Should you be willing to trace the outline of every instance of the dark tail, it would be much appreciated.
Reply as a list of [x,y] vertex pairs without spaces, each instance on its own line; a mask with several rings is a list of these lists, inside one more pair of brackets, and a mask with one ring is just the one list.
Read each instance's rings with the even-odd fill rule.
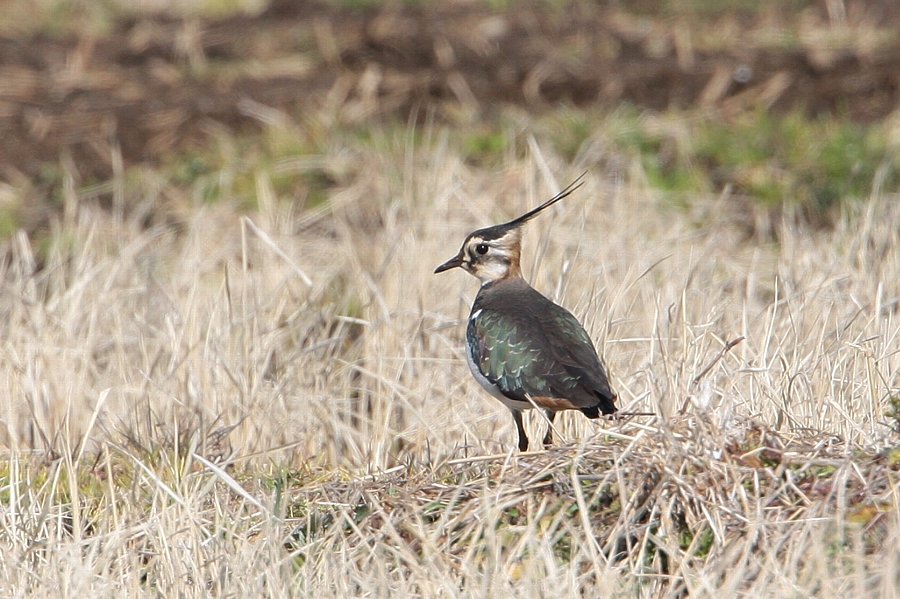
[[598,393],[597,395],[600,401],[596,405],[586,408],[581,409],[582,413],[588,417],[594,419],[599,417],[600,413],[607,415],[613,414],[617,412],[615,401],[618,397],[614,394],[609,396]]

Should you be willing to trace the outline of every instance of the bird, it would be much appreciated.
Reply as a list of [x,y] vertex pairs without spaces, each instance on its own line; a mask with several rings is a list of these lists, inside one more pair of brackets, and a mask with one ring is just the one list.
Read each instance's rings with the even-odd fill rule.
[[518,432],[518,450],[528,451],[529,443],[523,422],[523,410],[542,408],[550,422],[542,445],[552,446],[553,421],[557,412],[563,410],[577,410],[592,419],[616,413],[616,394],[611,388],[605,367],[584,327],[571,312],[542,295],[523,278],[520,262],[523,225],[551,206],[570,195],[583,184],[584,174],[546,202],[509,222],[476,230],[468,234],[457,254],[436,268],[435,275],[458,267],[479,279],[481,286],[473,303],[466,327],[466,358],[471,373],[482,388],[505,405],[511,412]]

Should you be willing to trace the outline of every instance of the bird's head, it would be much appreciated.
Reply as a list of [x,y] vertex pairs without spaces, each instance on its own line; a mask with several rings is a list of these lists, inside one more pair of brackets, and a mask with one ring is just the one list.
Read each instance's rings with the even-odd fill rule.
[[453,268],[460,267],[479,279],[482,285],[515,276],[521,276],[520,264],[521,228],[524,224],[548,207],[569,195],[583,184],[583,174],[571,184],[545,203],[509,222],[477,230],[468,235],[457,254],[436,268],[434,272],[439,273]]

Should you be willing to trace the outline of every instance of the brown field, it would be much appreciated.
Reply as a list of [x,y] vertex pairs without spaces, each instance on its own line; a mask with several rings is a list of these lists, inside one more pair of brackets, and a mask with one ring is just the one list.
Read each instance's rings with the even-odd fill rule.
[[[0,402],[0,596],[380,596],[465,597],[897,596],[900,583],[900,203],[886,155],[863,197],[837,203],[824,226],[789,201],[774,207],[722,188],[683,199],[654,185],[641,158],[622,149],[617,132],[634,124],[617,106],[633,106],[640,124],[688,137],[693,118],[737,119],[761,111],[874,124],[896,142],[900,14],[893,3],[801,3],[788,9],[670,3],[665,10],[572,4],[397,3],[388,6],[275,2],[214,16],[162,7],[148,12],[46,2],[0,29],[0,231],[0,378],[7,390]],[[621,408],[657,416],[598,422],[568,413],[556,420],[563,439],[550,450],[519,454],[509,413],[470,379],[463,353],[464,322],[478,283],[463,273],[431,274],[472,229],[501,221],[537,204],[586,170],[585,187],[526,227],[523,268],[534,286],[581,317],[607,362]],[[576,148],[567,152],[555,126],[590,113]],[[547,425],[532,414],[526,422],[535,439]],[[743,84],[726,75],[742,65],[753,75]]]

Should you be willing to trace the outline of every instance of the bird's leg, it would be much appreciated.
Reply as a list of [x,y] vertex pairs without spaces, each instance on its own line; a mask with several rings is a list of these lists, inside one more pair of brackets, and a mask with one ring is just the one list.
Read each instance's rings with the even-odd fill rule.
[[556,415],[556,412],[548,409],[545,409],[544,411],[548,421],[548,427],[545,435],[543,440],[543,444],[545,448],[552,446],[553,428],[552,424]]
[[511,410],[517,428],[518,436],[518,449],[521,451],[527,451],[528,447],[528,440],[523,422],[522,411],[520,410]]

